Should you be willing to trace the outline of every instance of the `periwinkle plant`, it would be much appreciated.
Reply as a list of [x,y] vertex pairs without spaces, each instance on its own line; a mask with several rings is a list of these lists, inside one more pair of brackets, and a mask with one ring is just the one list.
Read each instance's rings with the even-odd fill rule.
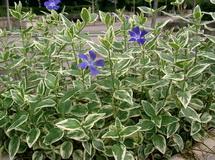
[[[89,34],[85,32],[84,27],[96,21],[97,15],[84,8],[81,13],[82,21],[72,22],[65,17],[63,13],[53,11],[36,21],[36,25],[21,29],[17,38],[23,39],[11,42],[10,36],[13,31],[0,31],[1,42],[0,59],[0,148],[9,154],[11,159],[19,158],[24,156],[29,159],[40,160],[49,159],[53,160],[68,159],[80,160],[85,159],[113,159],[117,160],[134,159],[142,160],[155,158],[160,159],[168,159],[174,154],[185,151],[191,147],[184,144],[193,145],[209,134],[215,123],[215,71],[214,36],[206,34],[202,31],[208,23],[201,23],[202,12],[199,6],[194,9],[193,16],[185,21],[191,23],[175,32],[164,30],[168,21],[157,25],[153,28],[147,28],[143,11],[147,8],[141,9],[141,13],[127,20],[121,11],[113,15],[108,13],[100,12],[100,18],[107,28],[106,32],[95,41],[90,40]],[[22,12],[20,3],[11,12],[12,16],[20,20],[33,18],[31,13]],[[120,30],[113,27],[116,19],[120,19]],[[59,6],[58,0],[54,5]],[[147,29],[148,33],[141,28]],[[53,10],[58,8],[47,8]]]

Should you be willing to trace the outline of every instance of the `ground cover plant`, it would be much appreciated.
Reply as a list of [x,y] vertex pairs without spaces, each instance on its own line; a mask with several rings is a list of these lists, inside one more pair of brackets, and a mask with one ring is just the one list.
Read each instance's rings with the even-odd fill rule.
[[[153,14],[165,8],[160,8],[156,11],[145,7],[140,7],[140,13],[131,17],[125,16],[121,10],[114,14],[101,12],[97,15],[86,8],[82,9],[81,16],[82,20],[73,23],[67,19],[64,13],[58,13],[53,9],[34,24],[33,19],[35,15],[29,12],[23,12],[20,2],[10,14],[20,21],[25,20],[32,22],[32,26],[13,31],[0,30],[1,44],[0,57],[0,147],[2,152],[7,152],[12,160],[16,158],[39,160],[49,159],[53,160],[64,159],[84,160],[95,159],[99,160],[108,159],[122,160],[147,159],[168,159],[174,154],[185,151],[208,135],[210,130],[214,128],[215,120],[215,44],[215,36],[206,34],[204,30],[214,31],[208,25],[215,21],[215,13],[202,12],[199,6],[196,6],[191,16],[187,18],[176,16],[186,22],[187,26],[180,28],[176,31],[172,29],[164,29],[168,21],[158,24],[153,28],[146,27],[147,18],[143,14]],[[106,32],[96,39],[92,39],[91,34],[83,31],[86,26],[95,22],[99,18],[107,28]],[[200,19],[205,14],[210,15],[213,20],[205,22]],[[120,22],[120,28],[115,28],[114,24],[116,20]],[[14,32],[19,36],[14,39],[10,37]]]

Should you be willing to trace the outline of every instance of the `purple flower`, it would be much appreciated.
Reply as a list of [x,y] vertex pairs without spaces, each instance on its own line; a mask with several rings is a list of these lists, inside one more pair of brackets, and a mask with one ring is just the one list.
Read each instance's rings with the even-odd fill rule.
[[60,0],[49,0],[45,2],[44,1],[44,5],[47,9],[52,10],[57,10],[61,7],[57,5],[62,1]]
[[148,32],[144,30],[139,30],[141,29],[137,26],[138,27],[134,27],[131,32],[130,30],[129,33],[131,38],[128,40],[131,41],[137,42],[141,45],[143,45],[144,44],[146,40],[144,36],[148,33]]
[[89,55],[81,54],[78,55],[78,57],[83,61],[77,66],[80,67],[82,69],[86,69],[88,67],[92,76],[96,76],[97,75],[100,73],[96,68],[97,67],[103,67],[104,65],[104,60],[102,59],[97,59],[96,60],[97,56],[94,51],[90,50],[89,53]]

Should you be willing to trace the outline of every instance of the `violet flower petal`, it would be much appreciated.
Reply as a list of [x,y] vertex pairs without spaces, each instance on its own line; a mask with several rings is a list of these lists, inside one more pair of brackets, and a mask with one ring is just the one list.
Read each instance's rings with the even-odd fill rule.
[[144,39],[140,38],[142,39],[137,39],[137,42],[140,44],[144,44],[145,43],[145,39]]
[[136,38],[130,38],[129,41],[136,41]]
[[92,65],[89,66],[89,67],[91,75],[94,76],[98,75],[100,72]]
[[146,30],[142,30],[140,36],[141,37],[145,36],[148,32]]
[[89,53],[91,59],[94,60],[96,59],[96,55],[94,51],[90,50]]
[[98,66],[102,67],[106,64],[105,63],[103,59],[98,59],[100,60],[95,61],[95,65]]
[[135,37],[136,35],[137,34],[132,31],[129,31],[129,33],[131,37]]
[[86,69],[88,67],[88,63],[86,62],[82,62],[77,66],[80,67],[82,69]]
[[138,35],[140,34],[140,28],[137,26],[138,27],[135,27],[131,30]]
[[79,54],[78,56],[80,59],[88,61],[88,59],[87,55],[83,54]]

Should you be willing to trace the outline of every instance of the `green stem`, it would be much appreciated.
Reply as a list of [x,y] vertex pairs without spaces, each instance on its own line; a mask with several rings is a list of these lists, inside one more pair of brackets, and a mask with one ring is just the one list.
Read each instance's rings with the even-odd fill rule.
[[[143,85],[141,88],[141,94],[140,103],[142,99],[143,101],[144,97],[144,93],[143,95],[144,89]],[[141,55],[143,62],[145,58],[145,56],[144,47],[141,47],[142,51],[142,55]],[[145,79],[145,71],[143,67],[142,69],[142,77],[141,78],[143,82]]]
[[[20,31],[21,35],[22,45],[24,53],[24,59],[25,57],[24,61],[24,65],[25,63],[28,67],[28,58],[27,51],[24,39],[25,39],[24,36],[22,27],[21,23],[21,19],[20,22]],[[24,75],[26,82],[27,85],[28,83],[28,79],[27,81],[28,75],[28,73],[26,72],[28,72],[26,67],[25,65],[24,71]]]
[[[114,78],[113,67],[113,63],[111,59],[111,52],[109,51],[107,52],[109,53],[108,56],[110,67],[111,76],[112,86],[113,94],[115,91],[115,87]],[[113,115],[115,119],[118,111],[118,110],[115,105],[114,99],[112,94],[112,100],[111,104],[113,109]]]
[[72,42],[72,45],[73,55],[75,59],[76,65],[78,64],[78,60],[76,55],[75,50],[74,42]]
[[159,81],[161,79],[161,75],[160,62],[159,56],[157,54],[157,59],[158,71]]
[[[125,30],[125,21],[123,25],[124,28],[124,47],[126,47],[124,48],[125,49],[125,51],[127,50],[127,34],[126,34],[126,30]],[[125,20],[126,21],[126,20]]]
[[113,63],[111,59],[111,55],[110,51],[107,52],[109,53],[108,56],[110,67],[111,77],[112,83],[112,87],[113,91],[115,91],[115,87],[114,78],[113,67]]
[[[196,47],[195,50],[195,54],[194,65],[196,65],[198,56],[198,51]],[[196,24],[196,29],[195,40],[197,43],[198,39],[198,26]]]
[[81,75],[82,73],[81,77],[82,75],[82,81],[84,88],[86,88],[85,79],[85,74],[84,70],[81,70]]
[[172,84],[172,80],[170,80],[166,93],[163,103],[163,105],[164,107],[166,102],[170,89],[170,88]]

